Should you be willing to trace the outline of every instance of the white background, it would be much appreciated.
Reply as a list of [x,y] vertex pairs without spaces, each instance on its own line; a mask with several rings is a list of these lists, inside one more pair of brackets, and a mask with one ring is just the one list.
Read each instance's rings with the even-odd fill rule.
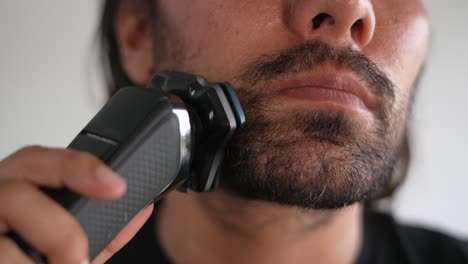
[[[104,98],[92,46],[99,9],[95,0],[66,1],[60,0],[0,0],[0,121],[1,125],[0,140],[0,159],[22,146],[33,144],[62,147],[66,146],[99,108]],[[468,145],[468,73],[467,69],[468,49],[468,0],[427,0],[427,4],[433,27],[433,42],[424,80],[420,85],[415,112],[412,118],[413,134],[413,162],[409,179],[396,200],[396,211],[399,218],[405,221],[420,223],[442,229],[458,236],[468,237],[468,156],[466,152]]]

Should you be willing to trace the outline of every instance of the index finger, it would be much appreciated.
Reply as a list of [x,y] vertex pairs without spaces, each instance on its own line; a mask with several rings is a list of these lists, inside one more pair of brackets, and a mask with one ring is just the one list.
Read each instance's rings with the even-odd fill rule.
[[101,161],[89,153],[66,149],[55,149],[35,146],[21,149],[4,160],[0,161],[0,182],[4,180],[24,180],[40,186],[55,188],[67,187],[73,191],[91,198],[100,199],[114,199],[119,197],[126,191],[126,184],[124,179],[116,174]]

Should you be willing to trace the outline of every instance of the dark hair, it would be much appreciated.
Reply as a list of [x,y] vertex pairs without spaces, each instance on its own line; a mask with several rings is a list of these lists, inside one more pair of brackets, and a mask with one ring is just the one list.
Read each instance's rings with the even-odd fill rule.
[[133,84],[123,67],[121,62],[119,48],[116,37],[113,23],[117,8],[120,4],[120,0],[107,0],[103,2],[101,19],[98,31],[98,40],[101,65],[103,69],[105,81],[107,86],[107,92],[109,96],[112,96],[119,88],[131,85]]
[[[104,0],[102,8],[102,14],[98,34],[99,48],[101,60],[107,86],[107,91],[109,96],[113,95],[119,88],[133,84],[123,68],[120,58],[119,46],[117,42],[113,23],[117,9],[121,0]],[[374,201],[384,198],[388,198],[392,197],[396,190],[401,186],[405,179],[409,168],[410,158],[411,157],[408,131],[406,131],[402,144],[399,151],[393,175],[384,185],[382,189],[371,199],[367,206],[375,206]]]

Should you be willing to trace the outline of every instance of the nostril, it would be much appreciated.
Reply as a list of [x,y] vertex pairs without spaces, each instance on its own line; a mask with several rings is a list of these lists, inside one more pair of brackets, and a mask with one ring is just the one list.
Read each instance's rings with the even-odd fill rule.
[[352,26],[351,29],[351,33],[354,39],[355,38],[359,38],[360,35],[363,29],[364,24],[362,19],[358,19]]
[[334,23],[334,20],[332,16],[328,14],[324,13],[321,13],[319,14],[313,18],[312,22],[313,28],[314,30],[319,28],[327,19],[331,25],[332,24]]

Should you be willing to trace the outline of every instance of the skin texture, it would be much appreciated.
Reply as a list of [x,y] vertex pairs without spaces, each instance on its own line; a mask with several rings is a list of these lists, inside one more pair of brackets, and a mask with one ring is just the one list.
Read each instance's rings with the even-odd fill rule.
[[[39,191],[38,186],[53,188],[67,188],[86,197],[102,200],[111,200],[116,199],[124,193],[126,189],[125,181],[113,172],[95,157],[85,153],[70,150],[54,149],[34,146],[23,148],[0,162],[0,197],[3,202],[0,211],[0,263],[32,263],[13,242],[3,235],[12,229],[47,258],[48,263],[89,263],[87,238],[79,224],[66,210]],[[152,212],[152,205],[136,217],[103,251],[93,263],[102,263],[120,249],[141,227]]]
[[[231,162],[243,162],[245,170],[237,169],[232,177],[241,180],[228,182],[224,188],[212,193],[189,195],[175,192],[170,194],[160,210],[157,228],[162,247],[175,263],[311,263],[352,263],[359,254],[361,245],[361,206],[359,202],[383,178],[385,168],[397,151],[404,131],[414,83],[422,66],[427,49],[429,30],[421,0],[391,0],[387,1],[355,0],[155,0],[155,20],[151,19],[147,2],[142,0],[122,0],[113,22],[124,69],[136,84],[145,85],[155,70],[170,69],[191,72],[205,76],[209,81],[229,81],[237,88],[241,102],[246,106],[247,118],[265,125],[248,128],[233,144]],[[13,229],[48,257],[49,263],[87,263],[87,240],[81,228],[70,215],[38,190],[39,186],[66,187],[88,197],[99,199],[116,199],[125,192],[125,182],[106,168],[100,161],[84,153],[66,150],[31,147],[22,149],[0,162],[0,200],[5,201],[0,208],[0,263],[31,263],[4,234]],[[370,102],[367,108],[358,109],[328,101],[314,102],[276,93],[277,83],[298,76],[321,71],[333,74],[353,74],[367,90]],[[287,72],[291,67],[267,67],[259,62],[297,51],[289,62],[300,62],[300,57],[313,58],[310,43],[327,45],[334,55],[346,50],[364,56],[377,73],[390,81],[391,99],[364,79],[367,75],[352,69],[349,59],[340,64],[330,56],[322,63],[305,63],[299,72]],[[148,217],[152,208],[147,208],[92,263],[102,263],[128,241]],[[381,161],[371,159],[361,172],[352,177],[348,173],[346,164],[353,162],[356,146],[376,146],[383,152]],[[280,188],[295,188],[293,193],[310,194],[313,199],[304,204],[299,203],[304,197],[266,194],[251,186],[263,187],[273,182]],[[260,81],[245,76],[249,69],[267,69],[265,76],[279,68],[278,74]],[[261,153],[238,151],[235,146],[268,147]],[[282,163],[271,163],[279,154],[293,158],[284,160],[287,170],[277,169]],[[285,150],[277,147],[284,142],[286,131],[295,138]],[[292,116],[307,116],[304,122],[289,123]],[[270,144],[261,144],[267,132],[271,132]],[[322,195],[316,191],[325,186],[329,192]],[[325,139],[331,125],[336,133]],[[315,170],[328,163],[330,170]],[[328,14],[317,21],[316,16],[323,13]],[[247,156],[245,160],[238,159],[239,153]],[[350,200],[333,198],[352,196]],[[341,209],[325,209],[350,205]],[[375,133],[380,128],[384,128],[382,133]],[[310,124],[304,131],[304,123]]]
[[[124,1],[115,25],[124,65],[131,79],[140,84],[147,82],[153,71],[168,69],[191,72],[202,75],[210,81],[230,81],[236,88],[247,115],[247,126],[232,143],[229,169],[222,189],[210,194],[186,195],[178,193],[171,194],[163,205],[158,224],[162,244],[169,256],[177,263],[198,261],[202,263],[250,262],[299,263],[313,258],[318,263],[351,263],[360,250],[360,201],[377,190],[379,186],[391,173],[405,129],[414,86],[427,52],[429,29],[422,1],[368,1],[364,0],[346,1],[264,0],[242,1],[200,0],[155,1],[155,20],[149,19],[143,10],[131,14],[126,4],[138,9],[138,5]],[[322,74],[353,74],[365,86],[368,99],[365,110],[346,107],[328,102],[312,102],[278,94],[282,82],[299,77],[315,76]],[[386,87],[380,83],[374,87],[368,80],[371,71],[390,84]],[[327,47],[324,61],[317,62],[319,47]],[[153,64],[146,61],[139,64],[137,57],[153,57]],[[359,55],[335,57],[329,54],[353,54]],[[341,210],[322,210],[350,205]],[[357,67],[353,67],[352,58],[357,58]],[[316,22],[319,14],[328,14]],[[190,224],[182,221],[191,218]]]
[[[195,1],[188,4],[183,1],[170,2],[156,1],[155,19],[145,19],[137,4],[131,4],[135,14],[140,14],[140,20],[133,20],[133,31],[128,20],[117,19],[116,25],[118,38],[122,48],[123,63],[133,81],[143,85],[149,79],[152,70],[172,69],[200,74],[212,81],[230,81],[236,88],[247,115],[247,126],[234,141],[230,150],[229,165],[223,178],[223,189],[247,197],[315,209],[340,207],[361,201],[374,193],[391,176],[405,128],[413,84],[417,76],[426,51],[428,28],[421,2],[387,1],[383,3],[368,1]],[[277,90],[283,88],[281,82],[297,78],[314,79],[318,76],[337,78],[347,74],[354,76],[365,88],[367,111],[350,111],[333,104],[314,104],[285,97]],[[376,78],[384,80],[373,85],[368,81]],[[154,63],[150,65],[147,60],[138,59],[154,57]],[[324,14],[320,24],[315,19]],[[127,7],[121,10],[133,10]],[[205,36],[221,36],[213,38]]]

